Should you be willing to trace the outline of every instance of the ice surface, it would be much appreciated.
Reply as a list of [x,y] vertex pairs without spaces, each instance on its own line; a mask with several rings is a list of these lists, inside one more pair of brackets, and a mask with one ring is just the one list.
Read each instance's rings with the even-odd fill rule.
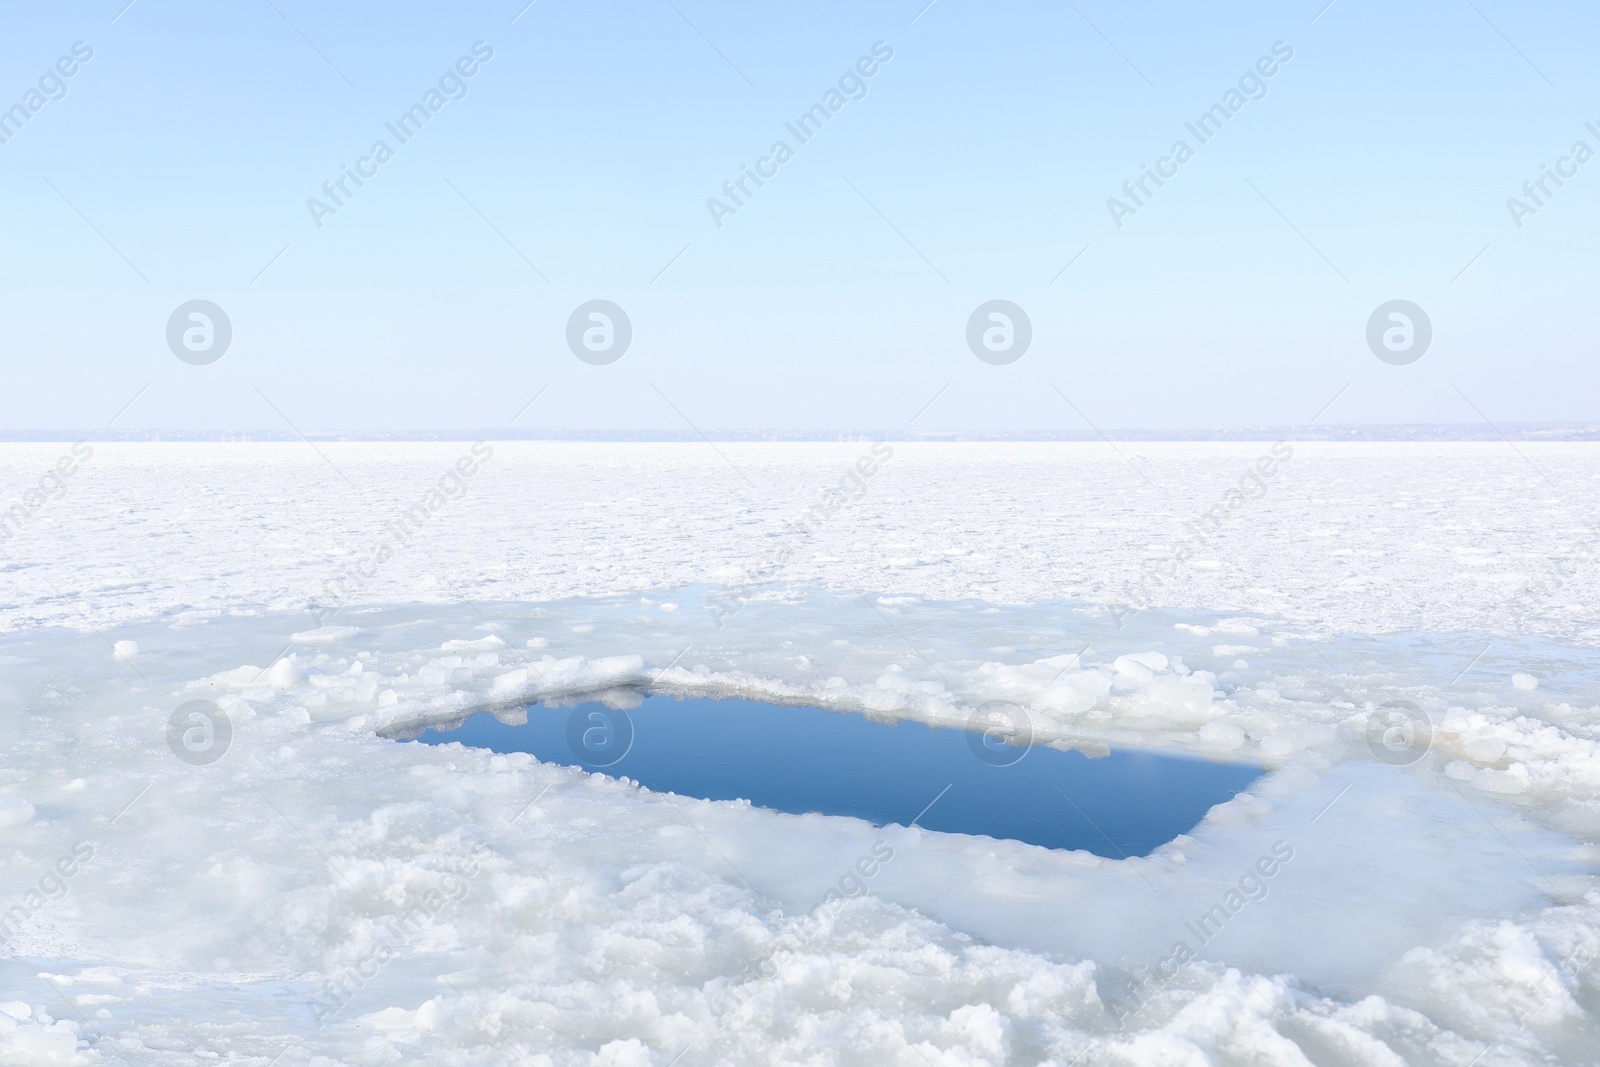
[[[1264,494],[1201,529],[1215,531],[1202,544],[1189,524],[1202,519],[1267,447],[1260,443],[1138,443],[1119,446],[1144,478],[1104,443],[897,443],[866,491],[827,520],[778,573],[779,583],[812,589],[1018,604],[1042,598],[1126,605],[1130,589],[1154,605],[1284,617],[1315,633],[1441,632],[1535,633],[1600,646],[1600,587],[1590,503],[1600,443],[1297,443]],[[390,603],[471,598],[529,602],[740,581],[772,560],[781,536],[868,446],[861,444],[599,444],[499,441],[463,494],[449,499],[380,565],[369,565],[397,520],[469,446],[461,443],[223,443],[93,443],[94,458],[0,548],[9,592],[0,607],[6,632],[42,625],[98,626],[185,611],[300,610],[309,602]],[[62,451],[59,444],[0,445],[0,485],[26,485]],[[1188,539],[1191,559],[1221,567],[1167,566]],[[359,568],[342,593],[327,587]]]
[[[68,494],[8,542],[1,664],[0,865],[0,1063],[642,1063],[1083,1064],[1428,1064],[1597,1063],[1600,944],[1600,723],[1594,582],[1574,505],[1486,446],[1309,446],[1202,557],[1223,567],[1178,572],[1143,611],[1115,611],[1116,595],[1253,451],[1138,444],[1134,458],[1172,497],[1158,497],[1114,454],[1076,446],[897,447],[872,493],[839,514],[781,576],[717,623],[706,602],[767,555],[765,539],[854,453],[849,446],[720,446],[764,488],[752,496],[719,456],[681,446],[499,446],[478,481],[347,601],[325,602],[325,579],[454,455],[453,446],[323,446],[361,489],[348,488],[316,457],[268,446],[100,446]],[[1039,735],[1091,751],[1116,743],[1264,761],[1274,772],[1148,860],[1129,861],[641,793],[606,777],[463,748],[395,744],[381,736],[490,709],[638,685],[952,723],[991,699],[1025,706]],[[1560,478],[1588,479],[1594,453],[1569,446],[1537,459]],[[186,717],[197,700],[222,710],[226,724]]]

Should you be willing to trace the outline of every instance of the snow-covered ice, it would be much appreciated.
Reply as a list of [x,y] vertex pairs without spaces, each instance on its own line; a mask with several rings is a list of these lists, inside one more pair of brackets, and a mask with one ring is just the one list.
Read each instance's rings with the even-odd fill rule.
[[[414,508],[471,445],[96,445],[79,476],[4,539],[0,698],[0,1063],[563,1064],[779,1064],[1600,1063],[1600,701],[1600,607],[1587,514],[1600,451],[1575,445],[1295,445],[1260,497],[1214,512],[1264,445],[1101,445],[895,445],[878,473],[798,538],[791,530],[868,445],[495,445],[475,476],[419,515]],[[427,724],[597,691],[624,707],[642,685],[956,724],[997,699],[1026,708],[1036,737],[1094,752],[1121,744],[1264,762],[1273,772],[1171,845],[1130,861],[641,792],[629,783],[511,755],[397,742]],[[25,484],[56,445],[0,448],[0,484]]]

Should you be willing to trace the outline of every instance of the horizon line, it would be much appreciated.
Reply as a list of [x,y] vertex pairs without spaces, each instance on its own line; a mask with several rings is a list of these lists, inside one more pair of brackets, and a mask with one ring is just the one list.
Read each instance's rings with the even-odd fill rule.
[[610,443],[673,443],[711,440],[725,442],[817,443],[877,440],[913,442],[1088,442],[1105,440],[1162,442],[1293,441],[1320,442],[1345,441],[1487,441],[1509,439],[1524,441],[1600,441],[1600,422],[1509,422],[1492,425],[1484,423],[1426,423],[1253,426],[1217,429],[1115,428],[1102,433],[1094,430],[881,430],[723,429],[708,430],[644,429],[595,430],[482,428],[471,429],[317,430],[301,433],[272,429],[218,430],[196,429],[0,429],[0,443],[37,443],[71,441],[125,442],[268,443],[308,440],[323,442],[415,442],[532,441]]

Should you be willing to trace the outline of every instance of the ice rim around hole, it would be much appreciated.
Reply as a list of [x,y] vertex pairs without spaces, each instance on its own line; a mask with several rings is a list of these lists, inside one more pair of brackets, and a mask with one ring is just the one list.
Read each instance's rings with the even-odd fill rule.
[[[710,930],[727,913],[778,932],[812,921],[840,960],[851,956],[850,924],[913,923],[923,953],[998,952],[1020,976],[1080,965],[1091,1016],[1053,1000],[1051,1009],[1098,1043],[1172,1032],[1179,1016],[1160,1006],[1183,990],[1209,1003],[1233,990],[1360,1032],[1419,1025],[1445,1048],[1499,1039],[1520,1009],[1507,993],[1576,1013],[1573,1030],[1530,1031],[1515,1053],[1571,1048],[1594,1028],[1568,966],[1600,921],[1593,872],[1600,777],[1592,652],[1526,638],[1485,649],[1476,634],[1312,635],[1279,620],[1238,614],[1148,611],[1114,627],[1102,608],[1056,602],[1020,606],[780,593],[747,603],[717,639],[688,606],[702,590],[537,603],[355,606],[330,619],[200,612],[106,629],[115,654],[95,634],[34,632],[0,639],[5,694],[27,712],[7,726],[8,776],[0,794],[19,798],[9,840],[46,858],[97,834],[109,865],[85,864],[62,903],[43,905],[14,947],[57,976],[78,966],[222,975],[248,989],[270,976],[338,974],[368,958],[385,918],[451,869],[467,892],[403,950],[435,971],[472,945],[497,944],[518,973],[576,963],[526,958],[500,934],[534,920],[517,902],[586,891],[620,914],[585,909],[576,928],[620,935],[648,913],[627,888],[639,884]],[[996,842],[796,818],[780,832],[761,809],[649,798],[601,775],[483,752],[390,744],[385,733],[461,718],[475,710],[645,689],[670,695],[729,695],[955,726],[990,699],[1027,708],[1038,741],[1141,747],[1261,763],[1270,773],[1148,858],[1125,861]],[[389,969],[366,994],[386,1027],[453,1027],[435,985]],[[209,872],[195,883],[168,888],[185,908],[152,908],[142,887],[171,869]],[[893,852],[860,893],[841,893],[843,873],[878,846]],[[358,997],[326,1040],[354,1040],[342,1021],[369,1020]],[[474,994],[524,981],[510,973],[465,986]],[[194,701],[209,701],[229,726],[192,719]],[[1363,936],[1282,937],[1305,926]],[[1176,940],[1188,942],[1200,959],[1174,959]]]

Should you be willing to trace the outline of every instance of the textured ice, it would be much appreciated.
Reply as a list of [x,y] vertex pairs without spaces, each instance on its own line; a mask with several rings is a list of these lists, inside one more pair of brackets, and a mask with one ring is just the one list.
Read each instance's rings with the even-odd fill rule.
[[[1189,527],[1218,503],[1269,446],[1259,443],[1140,443],[1120,445],[1136,470],[1104,443],[896,444],[865,494],[845,505],[778,573],[780,586],[1016,604],[1044,598],[1124,605],[1127,590],[1143,588],[1152,604],[1287,617],[1315,633],[1440,632],[1537,633],[1600,646],[1600,587],[1590,503],[1600,468],[1600,443],[1297,443],[1264,494],[1231,513],[1218,534],[1189,557],[1222,566],[1165,568]],[[95,443],[93,459],[0,547],[8,591],[0,610],[7,631],[46,624],[85,627],[185,611],[294,610],[330,597],[326,586],[357,562],[470,445],[359,443],[277,443]],[[336,601],[374,603],[491,599],[529,602],[737,581],[769,560],[781,534],[868,449],[865,444],[637,444],[497,442],[462,496],[451,499],[381,566]],[[0,447],[0,485],[25,486],[68,445],[14,443]],[[1246,644],[1219,630],[1219,643]]]
[[[1197,557],[1222,566],[1179,570],[1136,612],[1116,598],[1260,448],[1137,444],[1130,453],[1164,497],[1109,450],[1073,445],[899,446],[868,494],[834,516],[778,578],[719,621],[706,604],[768,557],[769,542],[860,447],[719,445],[761,488],[753,494],[715,451],[684,446],[499,445],[473,485],[371,576],[358,600],[327,603],[325,582],[456,455],[458,445],[322,445],[353,489],[310,452],[275,446],[99,446],[82,479],[5,545],[0,734],[0,1063],[514,1064],[750,1063],[1483,1064],[1598,1061],[1600,764],[1594,581],[1577,494],[1561,501],[1513,453],[1482,446],[1310,446]],[[1149,859],[1129,861],[640,792],[630,784],[513,755],[390,741],[431,722],[599,692],[624,706],[637,689],[742,696],[953,724],[992,699],[1027,708],[1037,735],[1092,752],[1129,744],[1265,762],[1274,772]],[[168,740],[173,713],[196,699],[224,708],[233,733],[221,760],[191,763]],[[1432,741],[1405,765],[1377,758],[1396,709],[1422,716]],[[1522,446],[1554,478],[1585,485],[1596,454],[1577,446]],[[13,446],[0,457],[26,472],[39,457]]]

